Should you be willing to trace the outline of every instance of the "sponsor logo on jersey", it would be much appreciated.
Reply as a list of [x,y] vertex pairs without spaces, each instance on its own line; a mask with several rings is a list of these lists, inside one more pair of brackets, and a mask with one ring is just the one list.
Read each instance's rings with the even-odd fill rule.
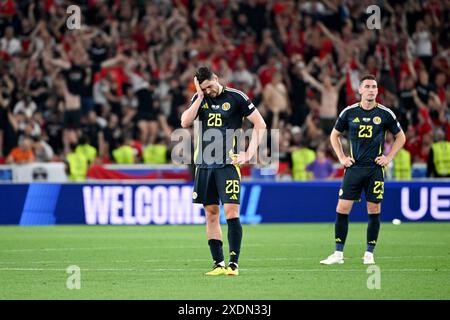
[[216,110],[220,108],[220,105],[212,105],[212,107],[211,105],[212,109]]
[[370,122],[371,118],[363,118],[363,121],[366,122]]
[[378,124],[377,125],[381,123],[381,118],[377,116],[373,118],[373,119],[374,124]]
[[227,111],[229,110],[231,106],[230,103],[226,102],[222,104],[222,109],[223,111]]

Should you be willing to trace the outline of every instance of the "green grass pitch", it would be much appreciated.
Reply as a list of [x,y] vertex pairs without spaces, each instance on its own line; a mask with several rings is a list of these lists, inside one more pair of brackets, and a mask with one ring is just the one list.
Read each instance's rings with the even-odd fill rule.
[[[215,299],[302,299],[450,299],[450,223],[404,223],[398,226],[383,222],[375,256],[379,272],[380,289],[368,289],[368,282],[374,284],[375,273],[370,272],[361,260],[365,247],[366,224],[351,222],[345,252],[345,265],[320,266],[318,262],[333,251],[334,224],[330,223],[317,224],[278,224],[244,225],[244,237],[240,263],[240,276],[207,277],[202,275],[212,267],[204,226],[75,226],[29,227],[6,226],[0,227],[0,299]],[[80,268],[81,289],[68,290],[66,286],[68,277],[67,268],[73,264]],[[227,241],[224,241],[225,257],[227,252]],[[226,240],[226,226],[222,228]]]

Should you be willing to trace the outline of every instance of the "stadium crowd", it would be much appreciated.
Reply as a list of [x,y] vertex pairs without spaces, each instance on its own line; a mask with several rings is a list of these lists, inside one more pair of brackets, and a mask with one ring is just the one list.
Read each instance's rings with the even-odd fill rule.
[[[450,62],[449,45],[450,1],[430,0],[376,1],[382,12],[380,29],[368,29],[367,21],[371,14],[365,9],[375,1],[339,0],[304,1],[284,0],[154,0],[87,0],[74,2],[58,0],[0,0],[0,157],[3,162],[60,161],[78,144],[90,144],[98,152],[92,162],[101,163],[115,162],[114,150],[125,144],[137,151],[133,162],[144,162],[143,150],[149,145],[166,145],[168,156],[172,145],[170,133],[180,127],[180,118],[194,92],[193,75],[200,65],[209,65],[219,75],[221,82],[247,93],[263,116],[270,129],[280,129],[280,161],[286,164],[286,175],[292,165],[292,153],[301,148],[307,148],[320,155],[312,169],[321,178],[333,176],[329,161],[335,161],[328,137],[341,110],[358,100],[357,90],[360,76],[369,72],[377,77],[379,86],[378,102],[392,109],[397,116],[407,136],[406,148],[414,163],[427,162],[432,144],[438,139],[450,140]],[[82,27],[78,30],[70,30],[66,24],[68,16],[66,9],[71,4],[80,5]],[[385,149],[393,142],[392,136],[387,135]],[[326,163],[325,169],[321,170],[321,163]]]

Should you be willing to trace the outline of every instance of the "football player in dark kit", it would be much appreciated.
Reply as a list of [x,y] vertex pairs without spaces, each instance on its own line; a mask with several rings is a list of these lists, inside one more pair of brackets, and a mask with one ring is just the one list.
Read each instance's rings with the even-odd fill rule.
[[[335,228],[335,252],[319,263],[326,265],[344,263],[343,251],[348,230],[348,217],[354,201],[360,201],[361,190],[364,190],[367,203],[368,218],[367,239],[367,245],[363,260],[364,264],[375,264],[373,253],[378,237],[380,226],[380,213],[384,190],[384,167],[393,160],[396,154],[403,146],[405,142],[405,136],[393,112],[386,107],[377,103],[376,98],[378,91],[376,78],[371,75],[366,75],[360,80],[359,93],[361,97],[361,101],[345,108],[340,114],[330,136],[332,146],[341,164],[346,167],[345,173],[339,195]],[[395,137],[395,142],[387,155],[383,154],[386,129],[390,131]],[[348,131],[348,136],[350,147],[350,156],[345,155],[342,148],[340,137],[344,131]]]
[[[229,88],[219,83],[217,76],[208,67],[202,67],[197,70],[194,80],[196,91],[191,100],[191,106],[181,115],[181,127],[188,128],[198,116],[200,123],[200,128],[194,154],[194,161],[196,165],[193,198],[194,203],[200,203],[204,206],[206,217],[206,227],[208,242],[214,263],[213,269],[205,275],[238,275],[238,261],[241,247],[242,235],[242,228],[239,217],[240,191],[240,165],[250,160],[256,153],[266,127],[264,119],[247,96],[239,90]],[[236,152],[238,145],[235,133],[242,128],[242,123],[245,116],[254,125],[247,151]],[[227,267],[225,264],[222,246],[222,234],[220,222],[219,200],[223,205],[228,227],[228,238],[230,259]],[[207,153],[213,148],[213,152]]]

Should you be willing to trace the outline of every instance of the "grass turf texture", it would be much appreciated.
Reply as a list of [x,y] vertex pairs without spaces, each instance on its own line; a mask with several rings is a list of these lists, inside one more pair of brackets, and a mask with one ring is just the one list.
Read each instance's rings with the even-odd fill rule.
[[[368,278],[374,273],[367,273],[368,266],[362,264],[361,258],[365,250],[366,224],[350,223],[345,253],[345,265],[319,266],[320,260],[333,252],[334,224],[321,224],[278,224],[244,225],[244,239],[240,262],[240,277],[225,276],[213,277],[203,276],[212,267],[204,226],[108,226],[0,227],[0,299],[450,299],[450,223],[404,223],[398,226],[382,222],[379,243],[375,252],[376,263],[381,273],[381,289],[367,289]],[[70,274],[66,273],[66,267],[77,264],[81,270],[81,290],[70,290],[66,288],[66,282]],[[224,252],[227,259],[227,241],[224,241]],[[223,226],[225,240],[227,228]]]

